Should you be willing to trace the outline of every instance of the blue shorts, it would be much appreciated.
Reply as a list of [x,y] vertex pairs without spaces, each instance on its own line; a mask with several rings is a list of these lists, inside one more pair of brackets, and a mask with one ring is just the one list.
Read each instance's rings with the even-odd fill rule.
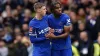
[[70,47],[70,49],[58,50],[51,50],[51,56],[72,56],[72,49]]
[[51,56],[51,50],[49,49],[41,49],[43,48],[39,49],[41,48],[38,49],[34,48],[33,52],[33,56]]

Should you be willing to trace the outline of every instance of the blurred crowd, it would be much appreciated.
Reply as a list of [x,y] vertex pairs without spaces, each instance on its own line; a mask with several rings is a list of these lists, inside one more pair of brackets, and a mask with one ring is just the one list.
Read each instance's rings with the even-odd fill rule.
[[46,4],[47,6],[47,14],[48,16],[51,12],[50,11],[50,4],[53,2],[58,1],[62,4],[63,12],[69,15],[71,19],[72,22],[70,36],[71,36],[72,46],[73,56],[100,56],[100,0],[0,0],[0,56],[32,56],[33,46],[30,42],[29,40],[28,31],[28,25],[29,21],[33,18],[35,13],[34,10],[33,6],[35,2],[41,2]]

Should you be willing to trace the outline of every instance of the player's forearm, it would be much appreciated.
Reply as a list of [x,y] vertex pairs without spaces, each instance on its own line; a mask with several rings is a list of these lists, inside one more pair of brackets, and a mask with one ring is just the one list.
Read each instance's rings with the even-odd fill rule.
[[69,33],[65,33],[54,37],[55,39],[64,38],[68,38],[66,37],[70,34]]
[[64,26],[64,32],[66,32],[60,35],[56,36],[54,37],[58,39],[61,38],[67,38],[69,34],[70,30],[70,26]]
[[32,44],[33,43],[44,41],[46,38],[43,37],[39,38],[32,38],[31,36],[30,40]]

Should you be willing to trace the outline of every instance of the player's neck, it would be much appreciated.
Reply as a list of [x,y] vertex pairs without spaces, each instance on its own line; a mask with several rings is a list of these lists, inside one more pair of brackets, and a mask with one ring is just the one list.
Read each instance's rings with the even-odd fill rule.
[[35,17],[37,20],[41,20],[43,16],[39,15],[41,14],[36,13]]
[[55,19],[56,18],[58,18],[62,15],[58,14],[60,15],[54,14]]

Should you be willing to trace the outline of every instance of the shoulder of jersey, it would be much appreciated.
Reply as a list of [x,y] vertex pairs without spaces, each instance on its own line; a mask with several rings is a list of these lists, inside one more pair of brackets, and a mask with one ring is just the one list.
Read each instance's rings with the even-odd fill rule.
[[69,17],[68,14],[63,13],[61,14],[65,17]]
[[63,13],[62,12],[64,19],[69,19],[70,18],[67,14]]
[[34,18],[30,21],[29,25],[30,24],[31,25],[35,25],[37,23]]
[[53,18],[53,14],[49,14],[51,15],[48,15],[48,19],[52,19]]
[[33,22],[31,23],[35,22],[35,18],[33,18],[30,22],[30,23]]
[[54,14],[50,14],[49,16],[48,14],[48,17],[52,17],[53,15]]

